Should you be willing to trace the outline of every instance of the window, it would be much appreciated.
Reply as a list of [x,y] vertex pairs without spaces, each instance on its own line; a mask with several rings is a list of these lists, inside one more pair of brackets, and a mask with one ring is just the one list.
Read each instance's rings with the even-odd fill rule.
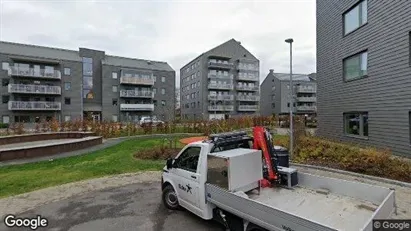
[[165,77],[163,77],[165,76],[161,77],[161,82],[165,82]]
[[67,122],[71,120],[71,116],[70,115],[66,115],[64,118],[64,121]]
[[287,107],[290,107],[290,103],[287,103]]
[[117,79],[118,78],[117,73],[118,72],[112,72],[112,79]]
[[83,89],[87,89],[88,90],[93,88],[93,80],[91,76],[84,76],[83,79]]
[[8,116],[2,116],[2,123],[4,124],[8,124],[10,121],[10,117]]
[[116,115],[112,115],[112,121],[114,122],[118,122],[118,116]]
[[350,80],[363,77],[367,75],[367,62],[368,56],[367,51],[363,52],[347,58],[343,60],[343,69],[344,79],[346,80]]
[[175,160],[174,164],[173,164],[175,168],[178,168],[186,170],[192,172],[196,172],[200,153],[201,152],[201,148],[199,147],[189,147],[185,150],[184,150],[182,154]]
[[118,90],[118,89],[117,85],[113,85],[112,87],[112,91],[115,92],[119,91]]
[[112,105],[114,106],[118,105],[118,100],[116,99],[112,99]]
[[9,63],[7,62],[2,62],[2,70],[8,70],[9,68]]
[[66,97],[65,99],[65,103],[66,105],[70,105],[71,103],[71,99]]
[[344,19],[344,35],[345,35],[355,30],[361,26],[367,23],[367,10],[368,12],[367,5],[367,0],[363,0],[365,1],[362,1],[356,5],[343,15]]
[[89,76],[93,75],[93,73],[92,66],[93,62],[92,58],[89,58],[83,57],[83,75],[85,75]]
[[157,100],[153,100],[154,107],[155,106],[157,106]]
[[71,75],[71,69],[69,68],[64,68],[64,75],[69,76]]
[[67,91],[71,89],[71,83],[69,82],[65,82],[64,85],[65,90]]
[[344,118],[345,134],[350,135],[352,135],[364,137],[368,137],[368,112],[355,112],[351,113],[346,113],[344,114]]
[[411,67],[411,30],[409,33],[409,63]]
[[162,106],[165,106],[166,105],[166,101],[164,100],[161,101]]
[[275,108],[275,103],[272,103],[272,108]]
[[10,79],[2,79],[2,86],[8,86],[8,85],[10,81]]
[[155,96],[156,93],[156,88],[153,88],[153,92]]
[[156,82],[156,77],[158,76],[153,76],[154,82]]
[[10,96],[6,95],[3,95],[2,98],[2,102],[3,104],[7,104],[9,102]]
[[161,90],[161,94],[164,95],[165,93],[165,88],[162,88]]

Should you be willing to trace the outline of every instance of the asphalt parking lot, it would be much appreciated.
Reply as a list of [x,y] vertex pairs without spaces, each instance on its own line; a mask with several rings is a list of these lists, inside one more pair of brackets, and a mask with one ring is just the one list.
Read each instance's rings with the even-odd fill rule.
[[[48,220],[48,226],[36,230],[67,231],[82,231],[86,230],[91,231],[114,231],[127,230],[162,231],[189,230],[225,230],[213,221],[205,221],[186,211],[170,211],[164,208],[161,201],[160,183],[143,183],[127,185],[122,187],[96,191],[64,200],[43,205],[27,212],[17,215],[17,217],[31,218],[40,215]],[[0,225],[0,230],[31,230],[28,228],[7,228],[3,221]]]

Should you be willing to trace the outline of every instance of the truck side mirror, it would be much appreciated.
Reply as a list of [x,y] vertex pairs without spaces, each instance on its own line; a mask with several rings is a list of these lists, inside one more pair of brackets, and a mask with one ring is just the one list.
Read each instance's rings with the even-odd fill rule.
[[173,163],[173,158],[168,158],[166,164],[167,169],[171,169],[173,166],[172,167]]

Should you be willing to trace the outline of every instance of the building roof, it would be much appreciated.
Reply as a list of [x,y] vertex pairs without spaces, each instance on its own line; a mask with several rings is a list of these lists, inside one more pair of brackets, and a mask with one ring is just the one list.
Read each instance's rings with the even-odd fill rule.
[[[306,81],[308,82],[313,80],[308,76],[310,75],[302,74],[293,74],[292,77],[293,80],[296,81]],[[280,80],[281,81],[285,81],[290,80],[290,74],[288,73],[273,73],[274,77]]]
[[174,71],[174,69],[166,62],[148,60],[138,59],[128,58],[116,56],[106,55],[105,59],[102,62],[103,64],[108,65],[127,67],[131,68],[148,69],[152,70],[169,71]]
[[39,58],[44,58],[61,60],[80,61],[82,60],[79,56],[78,51],[64,49],[49,47],[33,45],[16,43],[10,42],[0,41],[0,53],[12,55],[27,56]]

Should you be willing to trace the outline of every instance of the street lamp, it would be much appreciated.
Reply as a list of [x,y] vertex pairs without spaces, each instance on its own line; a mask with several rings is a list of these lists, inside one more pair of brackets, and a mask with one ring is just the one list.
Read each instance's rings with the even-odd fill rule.
[[290,152],[289,152],[291,156],[293,153],[293,90],[292,71],[292,43],[295,41],[291,38],[287,39],[286,38],[285,42],[290,44]]

